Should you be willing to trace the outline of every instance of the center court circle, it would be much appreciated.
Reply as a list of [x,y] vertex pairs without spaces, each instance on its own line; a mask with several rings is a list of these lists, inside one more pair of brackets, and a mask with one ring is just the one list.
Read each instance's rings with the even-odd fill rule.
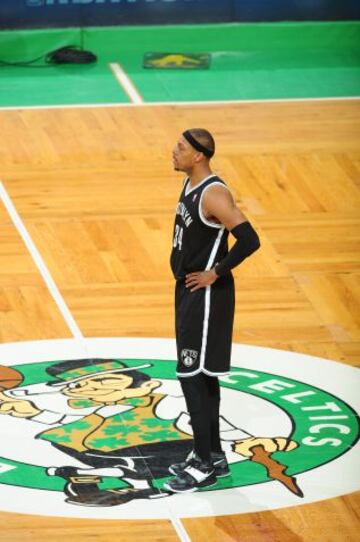
[[[12,381],[0,380],[0,398],[8,407],[1,406],[0,427],[3,443],[0,452],[0,509],[4,511],[68,517],[121,519],[185,517],[245,513],[307,503],[349,493],[359,488],[359,476],[355,461],[359,430],[356,412],[359,408],[358,390],[359,378],[357,369],[342,364],[300,354],[244,345],[233,345],[232,374],[220,378],[222,390],[221,426],[222,443],[230,464],[231,476],[218,480],[216,486],[193,494],[160,495],[166,477],[154,475],[151,465],[130,482],[114,457],[135,444],[139,450],[149,450],[148,445],[161,442],[161,453],[171,453],[179,431],[191,440],[191,430],[180,388],[175,376],[176,352],[174,341],[166,339],[123,339],[60,340],[5,344],[0,346],[0,366],[11,368]],[[134,368],[146,375],[153,389],[140,399],[115,402],[112,406],[104,397],[104,385],[108,393],[111,378],[122,373],[120,367]],[[78,493],[86,486],[93,489],[91,502],[78,499]],[[147,411],[147,400],[158,405],[151,416],[135,417]],[[104,496],[114,496],[111,507],[100,506]],[[93,390],[94,374],[100,389]],[[139,491],[138,485],[150,488]],[[48,475],[50,469],[57,475]]]

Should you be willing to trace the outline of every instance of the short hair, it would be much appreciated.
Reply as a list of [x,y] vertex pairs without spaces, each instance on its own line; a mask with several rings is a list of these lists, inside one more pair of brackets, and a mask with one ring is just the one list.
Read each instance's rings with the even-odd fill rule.
[[209,131],[205,129],[201,128],[190,128],[189,131],[193,137],[207,149],[211,151],[214,155],[215,151],[215,142],[213,137]]

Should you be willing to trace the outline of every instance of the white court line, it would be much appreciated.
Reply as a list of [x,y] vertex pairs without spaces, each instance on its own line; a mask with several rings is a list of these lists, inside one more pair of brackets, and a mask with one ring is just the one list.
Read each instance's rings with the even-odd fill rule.
[[115,77],[122,87],[134,105],[141,105],[145,102],[142,97],[133,83],[130,78],[123,69],[119,63],[110,63],[109,66],[111,70]]
[[100,103],[78,104],[46,105],[28,106],[24,105],[14,106],[0,106],[0,111],[13,110],[35,110],[58,109],[89,108],[105,108],[128,107],[136,107],[140,105],[143,107],[169,106],[173,107],[178,106],[182,107],[187,106],[198,106],[202,107],[207,106],[251,104],[286,103],[309,102],[353,101],[360,100],[360,96],[346,96],[342,97],[307,98],[269,99],[229,100],[197,101],[144,102],[140,96],[141,103],[136,103],[132,102],[128,103]]
[[72,315],[43,260],[39,252],[31,238],[27,230],[9,196],[2,182],[0,180],[0,197],[14,225],[21,237],[36,265],[43,279],[46,284],[51,295],[59,309],[74,338],[83,341],[84,337]]
[[170,519],[175,530],[181,541],[182,542],[191,542],[191,540],[180,518],[173,516],[173,515],[170,510]]

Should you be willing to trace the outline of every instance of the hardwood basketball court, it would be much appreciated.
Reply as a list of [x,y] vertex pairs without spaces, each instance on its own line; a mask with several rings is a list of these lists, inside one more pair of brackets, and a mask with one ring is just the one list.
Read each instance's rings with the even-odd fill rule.
[[[171,170],[171,149],[182,130],[192,126],[204,126],[215,134],[218,151],[213,162],[214,171],[228,182],[238,203],[259,232],[263,249],[235,271],[237,296],[234,342],[305,353],[358,367],[360,358],[359,303],[360,182],[360,111],[358,99],[200,105],[177,105],[0,110],[0,158],[2,183],[78,327],[84,337],[173,337],[173,283],[168,263],[171,242],[173,214],[182,180],[181,175]],[[358,493],[305,505],[278,509],[258,513],[183,519],[176,531],[171,520],[84,520],[1,513],[1,542],[60,540],[70,536],[73,541],[174,541],[178,540],[205,541],[357,541],[359,505]],[[0,208],[2,239],[0,247],[0,342],[5,343],[74,337],[2,201]]]

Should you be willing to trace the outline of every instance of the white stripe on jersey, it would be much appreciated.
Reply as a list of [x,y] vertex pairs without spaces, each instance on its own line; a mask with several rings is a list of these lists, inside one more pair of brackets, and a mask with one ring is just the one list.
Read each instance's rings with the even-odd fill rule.
[[[202,342],[200,356],[200,361],[199,368],[194,371],[190,373],[183,373],[177,372],[177,375],[184,378],[194,376],[202,372],[206,372],[206,374],[216,376],[217,373],[212,373],[209,371],[204,370],[205,361],[207,344],[210,309],[211,286],[206,286],[205,291],[205,303],[204,312],[203,329]],[[205,269],[206,271],[210,270],[214,263],[215,259],[225,228],[224,226],[221,226],[211,251],[209,259]],[[226,373],[218,373],[219,375],[228,374]]]
[[[205,305],[203,327],[203,331],[202,344],[200,358],[200,369],[204,369],[207,344],[208,332],[209,319],[210,311],[210,306],[211,286],[207,286],[205,290]],[[212,250],[209,259],[208,263],[205,269],[206,271],[210,270],[214,262],[225,228],[221,227],[219,231]]]
[[199,216],[202,222],[207,226],[219,229],[224,226],[220,223],[215,222],[209,220],[204,216],[202,208],[202,203],[203,197],[206,191],[209,188],[216,185],[219,185],[225,188],[231,193],[229,188],[223,183],[216,181],[212,183],[205,187],[201,194],[199,204]]
[[[189,195],[190,193],[198,188],[211,178],[216,176],[215,174],[211,174],[205,178],[200,182],[196,185],[190,189],[188,189],[190,184],[190,181],[187,185],[185,191],[185,196]],[[188,177],[187,179],[189,179]]]

